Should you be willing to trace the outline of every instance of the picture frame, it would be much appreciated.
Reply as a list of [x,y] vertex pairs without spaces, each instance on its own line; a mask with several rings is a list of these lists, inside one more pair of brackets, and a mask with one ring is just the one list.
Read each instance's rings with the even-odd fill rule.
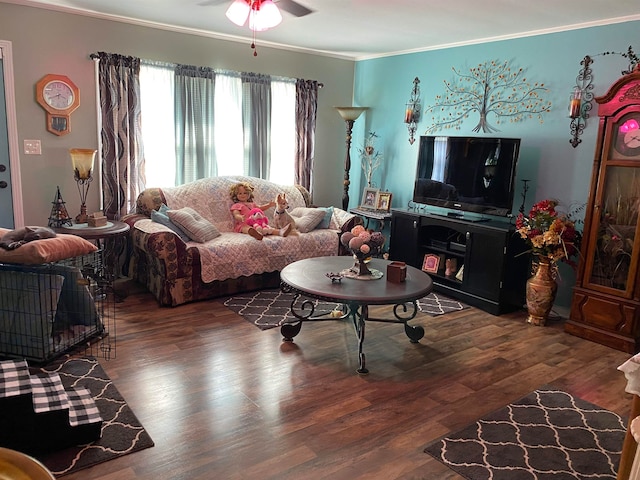
[[382,211],[389,212],[391,207],[392,193],[388,192],[378,192],[376,204],[376,209]]
[[437,273],[439,269],[440,261],[440,256],[435,254],[425,254],[422,267],[422,270],[428,273]]
[[378,192],[380,190],[375,188],[369,187],[365,187],[363,192],[362,201],[360,206],[361,208],[374,210],[376,209]]

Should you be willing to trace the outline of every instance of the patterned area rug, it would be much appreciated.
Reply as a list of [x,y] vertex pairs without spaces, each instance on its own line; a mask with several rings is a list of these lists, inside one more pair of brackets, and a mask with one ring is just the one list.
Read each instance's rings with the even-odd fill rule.
[[[240,294],[223,300],[224,305],[258,327],[263,330],[278,327],[287,322],[295,321],[295,317],[289,312],[293,295],[289,293],[284,293],[279,290],[274,290],[265,290]],[[469,306],[440,294],[432,293],[418,301],[418,306],[421,311],[430,315],[435,316],[468,308]],[[340,307],[340,304],[323,302],[318,300],[312,300],[316,312],[329,312]]]
[[427,447],[426,452],[468,480],[527,480],[616,479],[616,472],[626,431],[626,421],[614,413],[552,387],[545,386],[454,434],[446,436]]
[[65,357],[59,361],[41,368],[45,372],[58,372],[64,386],[84,386],[88,388],[97,405],[103,419],[102,434],[100,439],[89,444],[77,446],[50,453],[35,455],[57,478],[115,458],[147,448],[152,447],[154,443],[98,362],[91,357],[73,358]]

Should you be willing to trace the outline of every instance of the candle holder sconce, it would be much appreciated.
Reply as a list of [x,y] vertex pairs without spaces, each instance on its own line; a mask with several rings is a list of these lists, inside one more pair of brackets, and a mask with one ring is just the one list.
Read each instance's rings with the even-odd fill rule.
[[593,79],[591,66],[593,63],[593,57],[599,56],[618,55],[629,61],[627,69],[621,71],[621,75],[628,75],[640,68],[640,59],[633,50],[632,46],[629,46],[626,52],[620,52],[608,51],[593,55],[586,55],[580,63],[582,66],[576,79],[576,84],[570,99],[569,109],[570,125],[572,137],[569,141],[574,148],[582,141],[579,137],[583,132],[586,127],[594,96],[593,91]]
[[415,140],[415,134],[420,115],[420,92],[419,85],[420,81],[418,77],[415,77],[409,101],[406,103],[405,117],[404,121],[407,125],[409,133],[409,142],[412,146]]
[[592,108],[592,101],[594,97],[593,90],[593,79],[591,65],[594,62],[588,54],[580,63],[582,67],[576,79],[576,84],[570,98],[569,108],[570,126],[570,130],[572,137],[569,141],[574,148],[582,141],[579,137],[583,132],[587,124],[587,120],[589,117],[589,113]]

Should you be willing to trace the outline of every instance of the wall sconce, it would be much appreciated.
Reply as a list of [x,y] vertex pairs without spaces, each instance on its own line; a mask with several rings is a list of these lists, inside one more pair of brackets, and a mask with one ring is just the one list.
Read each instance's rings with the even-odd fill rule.
[[413,82],[413,88],[411,92],[410,98],[406,105],[405,116],[404,122],[406,122],[409,133],[409,143],[413,144],[415,140],[415,134],[420,115],[420,92],[419,85],[420,81],[418,77],[416,77]]
[[589,112],[592,108],[593,92],[592,75],[592,71],[590,67],[593,62],[591,57],[587,54],[581,62],[582,67],[576,80],[576,84],[570,98],[569,109],[571,139],[570,140],[571,145],[575,148],[582,141],[579,137],[583,132],[586,126],[589,116]]
[[351,137],[353,125],[356,119],[360,116],[362,112],[368,109],[368,107],[334,107],[346,123],[347,134],[346,135],[346,148],[345,169],[343,187],[344,189],[342,201],[342,206],[343,210],[348,210],[349,198],[349,189],[350,181],[349,176],[351,165],[350,151],[351,145]]
[[95,157],[97,150],[87,149],[70,149],[69,152],[71,157],[74,173],[74,177],[77,183],[79,194],[80,194],[81,206],[80,214],[75,219],[76,223],[87,223],[88,219],[86,208],[86,199],[89,187],[92,180],[92,170]]

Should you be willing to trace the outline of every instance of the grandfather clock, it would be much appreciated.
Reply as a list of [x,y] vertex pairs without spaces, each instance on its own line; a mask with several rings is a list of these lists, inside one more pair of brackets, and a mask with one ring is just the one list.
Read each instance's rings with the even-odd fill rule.
[[638,218],[640,201],[640,66],[636,66],[633,72],[622,77],[611,86],[605,95],[595,98],[598,105],[599,127],[588,201],[586,209],[580,265],[574,290],[569,320],[564,324],[566,332],[633,354],[640,349],[640,237]]

